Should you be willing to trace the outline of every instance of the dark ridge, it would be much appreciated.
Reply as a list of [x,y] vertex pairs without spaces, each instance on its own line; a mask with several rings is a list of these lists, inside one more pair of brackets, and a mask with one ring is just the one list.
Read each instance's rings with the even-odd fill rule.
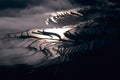
[[0,9],[15,8],[23,8],[27,7],[28,1],[29,0],[0,0]]
[[43,0],[0,0],[0,9],[4,9],[13,8],[13,9],[15,8],[22,9],[20,8],[25,8],[29,5],[37,5],[43,3]]
[[79,4],[82,5],[80,4],[85,5],[98,5],[102,4],[107,0],[69,0],[71,3],[75,4]]

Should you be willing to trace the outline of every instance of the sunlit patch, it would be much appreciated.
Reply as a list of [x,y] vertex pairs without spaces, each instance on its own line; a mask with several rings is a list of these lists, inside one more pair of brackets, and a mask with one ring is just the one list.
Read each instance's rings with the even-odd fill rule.
[[70,40],[66,37],[65,37],[64,33],[69,30],[73,28],[69,27],[71,28],[65,27],[61,28],[57,28],[45,29],[33,29],[29,31],[29,35],[35,37],[44,39],[48,39],[59,40],[61,39],[66,40]]
[[55,12],[50,14],[50,16],[54,16],[61,15],[70,14],[71,16],[71,12],[78,14],[82,16],[84,15],[80,13],[78,13],[78,10],[80,10],[80,8],[76,8],[74,9],[67,10],[59,11]]
[[64,16],[70,15],[68,16],[73,16],[77,18],[77,17],[84,16],[82,15],[84,14],[77,12],[83,8],[74,8],[76,9],[64,10],[58,11],[51,13],[49,13],[45,14],[49,16],[48,20],[47,18],[45,22],[47,26],[48,25],[50,20],[51,21],[54,23],[58,23],[58,19],[64,19],[66,17]]

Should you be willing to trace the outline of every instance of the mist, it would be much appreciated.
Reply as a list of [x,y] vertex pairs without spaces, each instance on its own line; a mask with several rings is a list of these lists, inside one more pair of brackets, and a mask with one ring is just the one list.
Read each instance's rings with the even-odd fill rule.
[[[76,7],[74,6],[67,0],[35,0],[31,0],[24,2],[25,0],[20,1],[16,0],[10,0],[14,3],[10,4],[7,3],[8,1],[5,3],[6,0],[4,1],[0,1],[4,4],[6,5],[1,5],[2,7],[0,9],[0,33],[21,31],[24,30],[35,28],[40,28],[55,27],[53,26],[47,25],[46,26],[45,21],[48,17],[49,16],[44,14],[47,13],[48,13],[60,10],[68,9]],[[11,5],[14,4],[19,4],[18,6],[16,5]]]

